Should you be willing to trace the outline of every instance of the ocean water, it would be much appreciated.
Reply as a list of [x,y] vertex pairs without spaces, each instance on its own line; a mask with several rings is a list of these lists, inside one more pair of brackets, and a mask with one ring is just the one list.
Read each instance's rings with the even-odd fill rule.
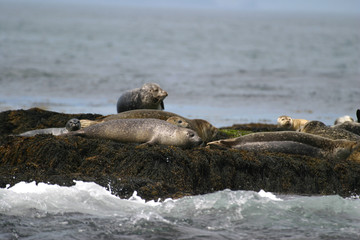
[[185,197],[177,200],[169,199],[162,202],[152,201],[146,202],[134,193],[130,199],[120,199],[99,185],[77,181],[73,187],[63,187],[56,185],[28,183],[21,182],[10,188],[0,189],[0,239],[235,239],[360,239],[360,198],[342,198],[338,196],[298,196],[276,195],[262,190],[258,192],[248,191],[233,191],[227,190],[199,196]]
[[331,125],[336,118],[345,115],[355,116],[356,109],[360,108],[360,14],[330,14],[270,12],[258,12],[140,7],[125,7],[112,0],[103,5],[96,1],[82,2],[0,0],[0,111],[23,108],[38,107],[69,113],[87,112],[105,114],[115,114],[117,99],[123,91],[139,87],[146,82],[156,82],[170,94],[165,100],[165,109],[192,118],[206,119],[218,127],[227,126],[237,123],[260,122],[275,123],[278,116],[285,114],[297,118],[322,121]]
[[[115,114],[117,98],[123,91],[139,87],[145,82],[156,82],[170,94],[165,100],[165,109],[191,118],[202,118],[219,127],[240,123],[256,122],[275,123],[278,116],[285,114],[298,118],[322,121],[330,125],[338,116],[349,115],[355,118],[355,110],[360,107],[360,14],[331,14],[227,11],[219,10],[174,9],[145,7],[125,7],[113,1],[103,4],[93,1],[85,2],[25,0],[0,0],[0,111],[36,107],[68,113],[90,113]],[[264,192],[226,190],[205,195],[171,199],[161,202],[145,202],[135,194],[129,199],[120,199],[94,183],[77,182],[73,187],[21,182],[10,188],[0,189],[0,239],[360,239],[360,198],[342,198],[338,196],[290,196]]]

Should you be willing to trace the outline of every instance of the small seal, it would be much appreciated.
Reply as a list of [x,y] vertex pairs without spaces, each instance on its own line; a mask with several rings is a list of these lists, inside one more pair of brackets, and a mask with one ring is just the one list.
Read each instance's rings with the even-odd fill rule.
[[40,134],[51,134],[56,136],[60,135],[73,131],[79,130],[81,127],[80,121],[79,120],[74,118],[75,119],[70,119],[66,124],[65,128],[53,128],[39,129],[25,132],[18,135],[19,136],[24,136],[28,137],[33,136]]
[[202,119],[189,119],[182,117],[178,116],[174,116],[169,118],[166,121],[181,127],[189,128],[197,132],[200,137],[204,142],[208,142],[213,140],[213,139],[216,135],[218,131],[219,130],[207,121]]
[[157,119],[120,119],[116,120],[113,120],[100,123],[87,127],[77,131],[68,133],[62,136],[67,136],[71,135],[82,136],[90,138],[94,138],[107,139],[125,143],[139,143],[147,145],[151,145],[155,144],[176,146],[184,148],[189,148],[197,146],[203,142],[196,132],[190,129],[178,127],[165,121]]
[[339,140],[333,140],[312,134],[289,131],[281,131],[279,132],[262,132],[249,134],[241,137],[229,139],[225,139],[208,143],[207,146],[211,148],[218,148],[222,149],[231,148],[252,151],[265,151],[282,153],[307,155],[317,157],[329,157],[338,159],[347,158],[357,146],[357,141]]
[[343,124],[341,123],[350,122],[354,122],[354,119],[347,115],[337,118],[334,122],[334,125]]
[[309,121],[300,131],[300,132],[313,134],[327,138],[335,140],[338,139],[344,139],[352,141],[360,141],[360,136],[346,130],[339,128],[334,128],[327,126],[323,123],[319,121]]
[[284,128],[284,129],[297,131],[303,127],[308,121],[309,120],[301,119],[294,119],[288,116],[284,115],[282,116],[281,116],[277,119],[277,123],[279,128]]
[[119,98],[117,102],[117,111],[118,113],[131,110],[138,109],[153,109],[164,110],[164,105],[163,100],[167,97],[168,93],[162,89],[161,89],[159,85],[155,83],[146,83],[140,88],[138,88],[124,92]]

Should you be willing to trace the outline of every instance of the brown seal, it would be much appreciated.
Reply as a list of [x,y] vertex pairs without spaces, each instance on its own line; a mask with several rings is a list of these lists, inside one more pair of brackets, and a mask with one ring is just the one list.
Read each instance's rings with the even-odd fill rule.
[[279,128],[283,128],[289,130],[293,130],[297,131],[305,125],[308,121],[309,120],[301,119],[294,119],[288,116],[282,115],[284,116],[280,116],[277,120],[277,123]]
[[124,92],[119,98],[117,102],[117,113],[122,112],[130,110],[139,109],[153,109],[164,110],[164,105],[163,100],[168,96],[167,92],[162,89],[158,84],[154,83],[146,83],[140,88],[138,88]]
[[190,129],[178,127],[165,121],[157,119],[120,119],[103,122],[93,125],[71,133],[65,134],[65,136],[71,135],[82,136],[90,138],[96,138],[107,139],[127,143],[142,143],[148,145],[156,144],[165,145],[171,145],[186,148],[194,147],[199,145],[203,142],[196,132]]
[[340,140],[333,140],[312,134],[289,131],[281,131],[279,132],[262,132],[249,134],[241,137],[229,139],[225,139],[208,143],[207,146],[211,148],[231,148],[252,151],[262,151],[277,152],[291,154],[298,154],[318,157],[341,158],[345,158],[350,155],[354,148],[356,148],[358,143],[356,141]]
[[174,116],[169,118],[166,121],[181,127],[189,128],[197,132],[200,137],[204,142],[208,142],[213,140],[213,139],[216,135],[218,131],[219,130],[207,121],[202,119],[189,119],[182,117],[178,116]]
[[327,138],[335,140],[338,139],[344,139],[352,141],[360,141],[360,136],[346,130],[339,128],[334,128],[327,126],[323,123],[319,121],[309,121],[300,131],[300,132],[313,134]]

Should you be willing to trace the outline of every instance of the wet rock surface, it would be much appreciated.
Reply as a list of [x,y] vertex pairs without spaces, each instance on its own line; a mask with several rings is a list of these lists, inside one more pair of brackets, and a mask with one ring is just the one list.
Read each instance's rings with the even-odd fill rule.
[[[183,197],[189,195],[203,194],[225,189],[240,190],[268,191],[286,194],[338,194],[342,196],[349,196],[355,194],[360,194],[360,153],[359,148],[345,159],[320,159],[302,155],[260,152],[252,152],[233,149],[210,149],[202,147],[191,149],[183,149],[171,146],[140,146],[136,144],[127,144],[101,139],[88,139],[76,136],[66,136],[39,135],[32,137],[21,137],[9,135],[35,129],[55,127],[64,127],[66,122],[72,118],[87,119],[95,120],[103,116],[94,114],[66,114],[36,109],[7,111],[0,114],[0,188],[11,186],[21,181],[32,181],[50,183],[65,186],[73,185],[75,180],[92,181],[111,190],[113,194],[127,199],[136,190],[141,197],[147,200]],[[245,131],[276,131],[276,125],[246,124],[238,124],[225,129]],[[227,133],[220,131],[217,139],[228,137]]]

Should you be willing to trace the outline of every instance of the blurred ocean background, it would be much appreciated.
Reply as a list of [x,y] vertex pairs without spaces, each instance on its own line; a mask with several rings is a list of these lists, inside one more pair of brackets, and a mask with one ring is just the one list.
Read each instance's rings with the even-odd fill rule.
[[[139,87],[145,82],[156,82],[170,94],[165,100],[165,109],[191,118],[204,118],[219,127],[252,122],[276,123],[277,116],[286,114],[296,118],[315,119],[331,125],[338,116],[349,115],[355,118],[355,112],[360,106],[360,1],[356,0],[271,0],[198,0],[194,1],[98,0],[0,0],[0,111],[37,107],[68,113],[89,113],[116,114],[116,101],[123,91]],[[147,203],[135,194],[129,199],[120,199],[103,188],[93,183],[76,182],[75,186],[65,187],[43,183],[20,183],[0,190],[0,239],[360,239],[360,197],[279,195],[275,193],[225,190],[201,196],[195,196],[161,202],[152,201]]]
[[241,123],[257,122],[276,123],[277,117],[284,114],[297,118],[322,121],[331,125],[338,116],[349,115],[355,118],[356,109],[360,107],[360,1],[347,0],[343,1],[328,0],[308,1],[233,1],[229,0],[167,1],[132,1],[110,0],[104,1],[90,0],[86,1],[32,0],[0,0],[0,111],[15,109],[37,107],[68,113],[90,113],[111,114],[116,113],[116,101],[123,91],[139,87],[145,82],[156,82],[170,94],[165,100],[165,110],[180,114],[186,117],[206,119],[218,127]]

